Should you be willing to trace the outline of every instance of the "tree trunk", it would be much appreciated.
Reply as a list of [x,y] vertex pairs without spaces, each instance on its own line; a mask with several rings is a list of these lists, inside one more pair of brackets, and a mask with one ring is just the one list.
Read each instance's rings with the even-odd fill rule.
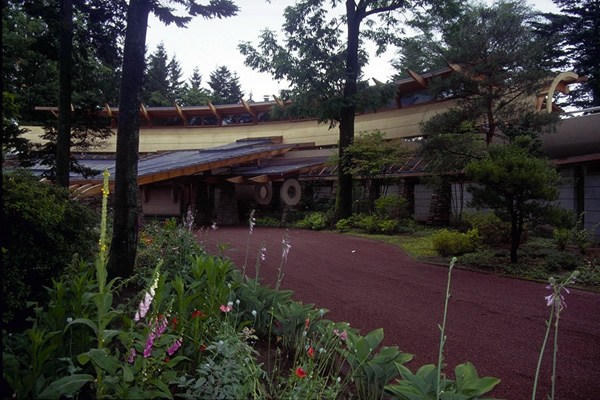
[[109,275],[113,277],[117,276],[126,277],[133,275],[137,249],[138,233],[138,165],[140,97],[142,88],[145,64],[145,46],[148,17],[150,10],[150,0],[131,0],[128,9],[126,34],[124,51],[123,72],[120,93],[116,157],[114,212],[113,234],[111,244],[108,268]]
[[56,146],[56,184],[65,188],[69,187],[70,153],[71,109],[71,95],[72,87],[71,82],[73,61],[72,57],[73,15],[73,7],[72,0],[60,0],[60,43],[59,66],[59,103],[58,130]]
[[347,23],[348,33],[347,32],[346,78],[343,92],[344,102],[340,112],[340,119],[339,130],[340,134],[339,149],[338,182],[338,187],[336,201],[336,219],[342,219],[350,217],[352,213],[352,194],[353,184],[352,175],[348,172],[345,148],[353,143],[354,135],[354,125],[356,108],[354,96],[357,94],[357,81],[359,73],[358,53],[360,24],[364,15],[364,11],[355,9],[354,1],[346,0]]

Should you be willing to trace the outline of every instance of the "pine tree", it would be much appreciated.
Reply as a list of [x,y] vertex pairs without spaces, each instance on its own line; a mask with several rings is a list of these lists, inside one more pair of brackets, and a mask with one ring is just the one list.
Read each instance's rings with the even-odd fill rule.
[[185,85],[185,89],[182,96],[181,104],[186,106],[199,105],[206,105],[210,98],[210,97],[207,91],[201,87],[202,81],[202,77],[197,66],[193,71],[191,78],[189,80],[189,85]]
[[168,55],[162,42],[161,42],[153,53],[148,57],[147,64],[146,75],[144,85],[143,102],[149,106],[167,106],[171,105],[169,98],[169,76]]
[[169,74],[168,75],[168,80],[169,90],[168,97],[171,103],[176,103],[180,104],[184,94],[187,90],[187,85],[182,78],[182,69],[180,63],[174,55],[171,60],[167,66]]
[[244,94],[241,89],[238,76],[234,71],[233,73],[225,66],[220,66],[210,74],[210,79],[208,83],[212,91],[211,95],[213,104],[235,104],[240,102]]
[[549,59],[555,63],[555,68],[564,70],[567,65],[580,75],[587,76],[588,80],[577,88],[572,89],[569,97],[571,105],[575,105],[583,108],[600,106],[600,2],[596,0],[553,0],[562,13],[558,14],[548,13],[543,15],[549,22],[538,25],[540,34],[549,39],[548,54]]

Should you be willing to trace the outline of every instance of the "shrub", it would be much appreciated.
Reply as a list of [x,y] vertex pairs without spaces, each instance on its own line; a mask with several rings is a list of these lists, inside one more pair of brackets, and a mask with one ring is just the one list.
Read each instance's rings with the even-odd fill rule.
[[568,243],[570,234],[570,230],[565,228],[558,228],[553,231],[553,239],[556,246],[559,250],[564,251]]
[[498,216],[490,212],[468,212],[463,214],[463,218],[473,229],[477,229],[482,241],[487,244],[510,243],[510,225],[507,221],[502,221]]
[[411,216],[408,210],[408,203],[405,198],[394,195],[387,195],[379,198],[375,201],[375,212],[377,216],[384,219],[397,220],[402,220],[407,219]]
[[154,220],[144,226],[140,233],[140,239],[138,247],[138,257],[136,267],[140,269],[154,269],[158,260],[163,260],[164,267],[169,268],[189,266],[193,256],[204,254],[204,250],[191,231],[178,224],[176,219],[170,218],[163,220]]
[[37,178],[24,171],[15,171],[3,175],[3,185],[4,191],[2,206],[4,212],[2,249],[3,265],[3,321],[8,324],[20,312],[25,309],[26,300],[37,301],[42,300],[44,293],[43,287],[50,286],[52,278],[58,276],[71,262],[77,254],[84,258],[89,258],[97,245],[97,216],[86,206],[74,200],[69,200],[67,191],[54,185],[39,182]]
[[351,225],[349,220],[347,219],[340,219],[336,224],[336,229],[340,232],[346,232],[350,230],[352,226]]
[[567,252],[555,252],[548,255],[545,261],[545,266],[548,271],[553,273],[563,271],[573,271],[581,265],[580,259],[574,254]]
[[399,229],[399,224],[398,220],[389,219],[385,219],[380,221],[379,222],[378,228],[381,233],[388,234],[396,233]]
[[256,224],[257,226],[266,227],[277,227],[281,226],[281,225],[280,221],[276,218],[269,216],[264,216],[266,217],[257,218],[256,220]]
[[304,219],[297,222],[296,226],[303,229],[322,230],[326,228],[328,224],[327,219],[324,213],[318,212],[314,212],[306,215]]
[[353,225],[363,231],[367,233],[376,233],[379,229],[379,220],[376,216],[364,214],[360,214],[353,216]]
[[443,229],[432,236],[433,245],[436,250],[441,256],[460,255],[475,251],[478,247],[481,239],[478,233],[477,229],[472,229],[465,233]]

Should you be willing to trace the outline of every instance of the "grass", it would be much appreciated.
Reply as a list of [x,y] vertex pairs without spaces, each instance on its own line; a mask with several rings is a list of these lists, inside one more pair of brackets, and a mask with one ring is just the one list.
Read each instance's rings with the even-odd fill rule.
[[[590,290],[600,291],[600,258],[595,252],[587,257],[579,258],[578,265],[567,266],[565,255],[556,249],[551,239],[532,237],[522,245],[519,251],[520,256],[519,263],[514,265],[509,262],[508,248],[482,248],[478,251],[459,257],[459,264],[463,267],[470,269],[495,273],[520,278],[546,281],[549,276],[561,277],[570,274],[575,267],[581,272],[576,285]],[[423,228],[411,234],[390,235],[376,234],[367,234],[349,230],[346,234],[362,237],[390,244],[400,248],[413,258],[422,262],[437,263],[445,263],[449,260],[438,255],[433,246],[432,235],[438,230],[434,228]],[[549,260],[553,259],[557,260],[555,267],[550,267]],[[571,250],[571,254],[578,253]]]
[[379,241],[393,245],[400,248],[412,257],[421,260],[425,260],[439,257],[433,246],[433,243],[431,238],[435,230],[433,229],[424,229],[412,234],[394,235],[372,234],[368,234],[352,231],[348,232],[347,234],[366,238]]

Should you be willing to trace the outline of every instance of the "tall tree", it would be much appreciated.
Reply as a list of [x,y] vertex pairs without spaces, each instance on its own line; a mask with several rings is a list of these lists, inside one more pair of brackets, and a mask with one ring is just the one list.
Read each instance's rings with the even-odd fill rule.
[[159,43],[154,53],[151,54],[148,58],[146,71],[145,75],[143,99],[144,103],[150,106],[166,106],[170,105],[168,100],[169,94],[169,79],[168,56],[163,43]]
[[424,125],[424,134],[437,134],[456,133],[464,129],[466,123],[483,136],[488,146],[497,136],[505,136],[500,128],[504,129],[532,120],[539,125],[530,129],[540,131],[554,119],[550,116],[545,118],[536,114],[534,107],[535,96],[551,74],[544,61],[545,42],[539,39],[532,26],[536,16],[530,9],[518,2],[500,1],[491,6],[479,5],[467,5],[459,18],[449,24],[441,26],[441,42],[430,44],[429,48],[437,48],[438,54],[450,64],[456,66],[457,71],[447,78],[431,86],[435,96],[456,98],[455,105],[446,112],[433,118]]
[[235,104],[240,102],[244,95],[239,84],[239,78],[235,72],[231,72],[226,66],[221,66],[210,73],[210,79],[208,83],[209,86],[212,90],[211,95],[213,104]]
[[138,226],[138,198],[137,169],[139,145],[139,113],[145,64],[144,58],[148,15],[152,11],[166,24],[174,23],[180,27],[185,27],[192,17],[198,15],[207,18],[235,16],[239,8],[230,0],[212,0],[206,5],[199,4],[194,0],[173,0],[172,3],[185,6],[188,15],[182,17],[173,14],[173,9],[163,4],[159,4],[151,0],[130,0],[127,15],[127,24],[124,53],[123,73],[120,96],[117,138],[113,233],[109,256],[108,269],[110,276],[132,276],[137,252]]
[[182,75],[183,77],[181,64],[174,55],[167,66],[169,72],[168,76],[169,92],[169,98],[171,105],[175,102],[180,103],[187,88],[186,89],[187,83],[182,79]]
[[587,76],[588,80],[573,90],[569,95],[572,104],[583,108],[600,106],[600,2],[596,0],[552,0],[560,10],[560,14],[546,13],[542,14],[548,21],[539,25],[539,32],[550,41],[547,53],[551,61],[555,62],[555,68],[564,69],[567,65],[580,75]]
[[[390,41],[390,36],[386,35],[386,29],[399,24],[394,12],[407,6],[408,2],[401,0],[344,0],[327,1],[323,0],[303,0],[286,9],[284,27],[285,45],[279,45],[274,34],[269,31],[263,32],[257,51],[248,43],[240,44],[240,50],[246,57],[246,64],[256,69],[273,74],[276,79],[285,78],[292,83],[296,109],[304,108],[306,114],[318,116],[321,121],[329,120],[332,125],[339,124],[340,139],[339,144],[338,184],[336,203],[336,218],[348,218],[352,212],[352,175],[346,166],[345,149],[353,142],[355,112],[363,106],[362,100],[373,101],[372,96],[359,96],[361,68],[366,61],[366,54],[361,49],[361,29],[363,22],[367,21],[368,29],[363,36],[376,39],[381,48]],[[346,34],[344,39],[339,19],[327,20],[331,8],[329,2],[333,6],[343,4],[344,11],[341,19],[345,24]],[[381,25],[377,26],[374,20],[369,18],[380,16]]]
[[181,104],[186,106],[195,105],[205,105],[211,99],[208,93],[202,86],[202,76],[200,73],[198,68],[196,66],[193,71],[192,75],[189,80],[189,85],[186,85],[185,90],[182,96]]

